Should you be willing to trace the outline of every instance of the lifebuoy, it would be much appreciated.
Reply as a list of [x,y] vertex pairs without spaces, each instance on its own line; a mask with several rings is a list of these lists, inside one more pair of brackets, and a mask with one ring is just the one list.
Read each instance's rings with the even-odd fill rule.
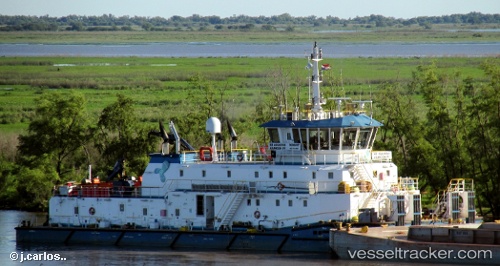
[[260,213],[261,212],[257,210],[257,211],[254,212],[254,217],[257,219],[259,219],[261,215]]
[[277,187],[280,191],[284,189],[285,187],[285,185],[280,182],[277,184]]
[[[213,149],[210,147],[200,147],[199,152],[199,156],[201,161],[211,161],[213,160],[212,155],[213,157]],[[208,150],[208,156],[206,156],[205,152],[207,152]]]
[[95,208],[91,207],[89,209],[89,213],[90,215],[94,215],[95,213]]

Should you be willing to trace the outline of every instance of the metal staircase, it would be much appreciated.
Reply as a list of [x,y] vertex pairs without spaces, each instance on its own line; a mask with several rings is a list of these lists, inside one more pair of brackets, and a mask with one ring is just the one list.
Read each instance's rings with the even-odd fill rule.
[[[242,202],[246,194],[240,192],[236,192],[231,195],[230,194],[229,199],[228,198],[229,203],[225,209],[225,212],[222,217],[221,220],[219,227],[224,227],[228,228],[231,221]],[[224,211],[223,209],[220,211]]]
[[366,181],[371,182],[372,188],[370,194],[366,200],[361,204],[361,208],[377,208],[377,205],[385,192],[379,191],[379,190],[371,175],[373,171],[371,167],[368,170],[366,164],[356,164],[351,168],[352,176],[355,182]]

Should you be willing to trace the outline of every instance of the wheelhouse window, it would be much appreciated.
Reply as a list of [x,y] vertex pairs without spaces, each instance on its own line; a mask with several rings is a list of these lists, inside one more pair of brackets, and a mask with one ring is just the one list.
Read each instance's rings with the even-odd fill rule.
[[340,145],[340,130],[331,130],[330,134],[331,140],[331,149],[334,150],[338,150]]
[[301,141],[299,131],[299,129],[295,128],[293,128],[292,131],[293,135],[294,143],[300,143]]
[[370,129],[363,129],[365,130],[361,130],[360,133],[358,143],[359,144],[358,148],[363,149],[370,148],[368,147],[369,141],[369,140],[372,130]]
[[319,147],[318,130],[316,129],[310,129],[309,132],[309,149],[312,150],[317,150]]
[[330,146],[329,142],[328,133],[328,129],[320,129],[319,132],[319,148],[323,150],[328,150]]
[[355,145],[356,135],[356,129],[352,130],[352,129],[350,130],[344,130],[343,135],[342,149],[346,150],[347,149],[353,149]]
[[278,143],[280,142],[279,137],[279,133],[277,128],[268,128],[268,133],[270,138],[270,142],[274,143]]

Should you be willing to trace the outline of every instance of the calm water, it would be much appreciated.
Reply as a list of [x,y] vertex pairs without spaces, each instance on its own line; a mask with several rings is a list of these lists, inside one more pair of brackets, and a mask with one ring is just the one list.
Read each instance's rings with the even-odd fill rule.
[[[311,51],[312,42],[296,43],[275,43],[267,44],[245,43],[236,43],[193,42],[189,43],[152,43],[138,44],[104,45],[87,44],[79,45],[49,44],[0,44],[0,56],[80,56],[89,57],[93,56],[104,57],[124,57],[128,56],[151,57],[303,57]],[[319,43],[325,54],[330,58],[369,57],[428,57],[461,56],[476,57],[495,56],[500,54],[500,42],[493,42],[489,43],[385,43],[363,44],[345,44]]]
[[[309,266],[322,265],[347,266],[368,265],[378,266],[385,265],[410,266],[421,266],[430,264],[410,263],[396,263],[376,261],[349,261],[332,259],[330,255],[320,254],[297,254],[287,253],[283,254],[246,252],[176,250],[156,248],[152,249],[147,247],[133,248],[82,246],[69,246],[59,245],[55,246],[35,245],[17,245],[14,227],[24,220],[36,221],[41,224],[45,219],[46,214],[15,211],[0,211],[0,265],[130,265],[247,265],[258,266],[271,265],[282,266],[305,265]],[[26,261],[22,263],[9,259],[12,252],[25,256],[45,253],[46,258],[57,255],[66,259],[65,261]]]

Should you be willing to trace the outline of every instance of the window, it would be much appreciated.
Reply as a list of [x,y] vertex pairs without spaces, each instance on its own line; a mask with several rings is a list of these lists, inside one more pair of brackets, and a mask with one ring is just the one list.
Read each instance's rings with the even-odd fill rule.
[[276,143],[279,142],[279,136],[278,129],[276,128],[269,128],[268,131],[270,139],[270,142]]
[[307,200],[303,200],[303,207],[307,207]]
[[260,172],[256,171],[254,173],[255,178],[259,178],[259,173]]
[[206,170],[202,170],[202,177],[206,177]]
[[276,199],[276,206],[280,206],[280,200],[278,199]]
[[260,199],[256,199],[256,206],[260,206]]
[[247,206],[251,206],[251,199],[247,199]]
[[288,200],[288,205],[289,207],[293,207],[293,201],[292,200]]
[[294,143],[300,143],[300,138],[299,129],[295,128],[293,128],[292,131],[293,133]]
[[148,213],[147,209],[148,208],[143,208],[143,216],[147,216],[147,211]]
[[329,179],[333,179],[334,177],[334,176],[333,172],[328,172],[328,177]]
[[285,172],[287,171],[283,172],[283,178],[286,179],[287,177],[287,172]]
[[180,216],[180,209],[175,209],[175,214],[176,216]]
[[231,172],[229,169],[227,172],[227,177],[230,178],[231,176]]
[[182,171],[181,169],[179,174],[181,178],[182,176],[183,178],[184,173],[183,169]]
[[75,215],[79,214],[79,207],[74,207],[74,214],[77,214]]
[[204,196],[202,195],[197,195],[196,198],[196,214],[200,216],[203,216],[204,214]]
[[273,178],[273,172],[271,171],[269,171],[269,178]]
[[120,204],[119,207],[120,208],[120,212],[124,212],[124,204]]
[[316,179],[316,172],[312,172],[312,179]]

